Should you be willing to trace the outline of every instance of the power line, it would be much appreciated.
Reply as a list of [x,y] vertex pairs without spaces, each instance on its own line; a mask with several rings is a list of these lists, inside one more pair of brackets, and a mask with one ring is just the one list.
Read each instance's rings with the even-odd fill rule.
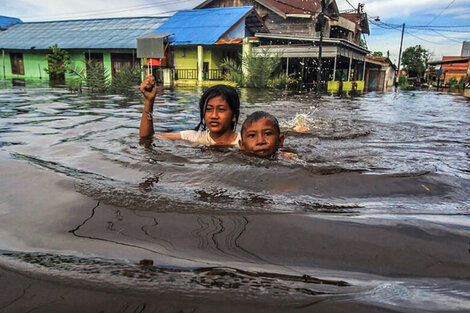
[[[154,1],[153,3],[141,4],[142,5],[128,7],[117,10],[94,10],[84,11],[66,14],[59,15],[60,18],[74,17],[76,18],[83,17],[100,14],[107,14],[120,13],[139,10],[147,9],[157,6],[155,5],[160,5],[173,4],[175,1],[164,0],[162,1]],[[26,16],[25,18],[40,18],[44,16]],[[192,0],[181,0],[178,2],[192,2]],[[171,10],[173,11],[163,12],[160,14],[179,11],[177,10]]]
[[349,2],[349,0],[345,0],[352,8],[352,10],[353,8],[355,12],[357,9],[356,7]]
[[430,21],[427,25],[429,25],[433,23],[438,17],[442,15],[442,13],[446,11],[456,0],[452,0],[443,10]]
[[451,38],[445,35],[440,33],[440,32],[433,30],[431,30],[435,33],[443,37],[448,39],[449,40],[460,43],[462,41],[452,38]]
[[[373,24],[381,28],[394,30],[401,31],[399,28],[401,28],[401,26],[398,27],[392,26],[382,22],[376,22],[371,19],[372,24]],[[410,36],[414,37],[425,42],[426,42],[439,45],[446,45],[446,43],[435,42],[425,39],[413,34],[408,31],[405,31],[406,34]]]

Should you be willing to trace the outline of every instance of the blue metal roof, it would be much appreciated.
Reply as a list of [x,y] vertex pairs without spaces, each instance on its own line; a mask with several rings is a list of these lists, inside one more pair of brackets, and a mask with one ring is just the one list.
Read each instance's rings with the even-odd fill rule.
[[0,16],[0,28],[4,29],[13,24],[19,23],[23,23],[22,22],[20,19],[12,17],[4,16]]
[[61,21],[39,22],[31,22],[16,24],[7,30],[0,33],[0,49],[17,49],[24,50],[33,48],[37,50],[47,49],[54,44],[58,44],[58,47],[64,49],[131,49],[136,48],[136,38],[141,36],[147,33],[151,33],[166,21],[169,17],[138,17],[134,18],[117,18]]
[[169,37],[172,45],[211,45],[218,41],[222,36],[225,33],[253,9],[251,6],[245,6],[243,7],[237,7],[215,8],[206,9],[186,10],[179,11],[171,17],[161,26],[154,33],[173,33],[174,35]]

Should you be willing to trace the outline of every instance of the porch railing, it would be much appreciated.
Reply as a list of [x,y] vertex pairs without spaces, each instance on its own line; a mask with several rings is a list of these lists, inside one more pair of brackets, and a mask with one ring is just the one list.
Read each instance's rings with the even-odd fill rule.
[[[175,72],[175,80],[197,80],[198,76],[197,69],[176,69]],[[224,72],[223,70],[215,69],[211,69],[203,73],[203,80],[223,80],[224,78]]]

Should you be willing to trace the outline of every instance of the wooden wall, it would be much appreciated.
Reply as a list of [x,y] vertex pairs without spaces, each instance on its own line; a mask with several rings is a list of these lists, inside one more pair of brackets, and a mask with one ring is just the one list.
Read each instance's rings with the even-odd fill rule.
[[244,6],[254,6],[259,16],[261,17],[269,31],[269,32],[279,34],[289,34],[303,36],[315,36],[314,29],[313,20],[308,18],[294,18],[290,17],[285,19],[274,12],[262,6],[258,2],[251,0],[214,0],[203,8],[231,7]]

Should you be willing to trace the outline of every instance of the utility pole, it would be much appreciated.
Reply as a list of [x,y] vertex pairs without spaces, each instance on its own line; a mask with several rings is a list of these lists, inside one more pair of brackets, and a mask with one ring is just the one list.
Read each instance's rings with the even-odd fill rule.
[[401,42],[400,45],[399,54],[398,65],[397,72],[395,80],[395,89],[397,89],[398,88],[398,84],[400,72],[401,60],[402,50],[403,40],[405,28],[405,23],[403,23],[402,26]]
[[316,89],[316,94],[319,95],[320,93],[321,78],[322,64],[322,54],[323,34],[323,30],[325,23],[325,13],[326,5],[325,0],[321,0],[321,12],[319,13],[315,27],[316,29],[320,28],[320,33],[319,52],[317,68]]

